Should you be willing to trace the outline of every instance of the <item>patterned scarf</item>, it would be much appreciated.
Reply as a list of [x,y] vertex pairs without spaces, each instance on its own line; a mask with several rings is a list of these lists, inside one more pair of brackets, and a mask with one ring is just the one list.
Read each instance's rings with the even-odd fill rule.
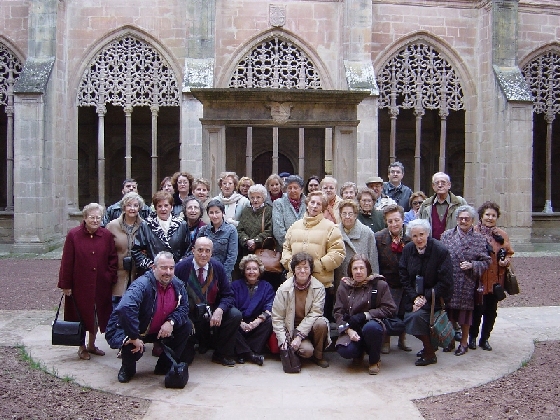
[[292,199],[288,197],[290,203],[293,207],[296,213],[299,213],[301,204],[301,197],[297,200],[292,200]]
[[311,275],[308,279],[307,282],[303,285],[299,285],[296,280],[295,275],[293,278],[294,287],[298,290],[302,291],[307,289],[310,285],[311,281]]

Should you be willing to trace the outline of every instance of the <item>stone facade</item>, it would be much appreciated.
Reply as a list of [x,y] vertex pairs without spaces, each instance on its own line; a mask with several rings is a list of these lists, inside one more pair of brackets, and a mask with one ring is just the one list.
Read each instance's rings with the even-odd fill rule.
[[[332,174],[341,181],[354,180],[361,186],[370,175],[386,176],[386,164],[394,158],[406,164],[405,183],[429,191],[430,175],[442,168],[452,174],[453,189],[475,206],[491,198],[505,209],[501,221],[519,247],[530,242],[533,210],[545,195],[544,180],[534,176],[533,147],[533,120],[539,118],[532,107],[530,86],[523,82],[523,66],[546,51],[560,51],[560,4],[553,0],[287,0],[280,3],[255,0],[152,0],[3,0],[0,4],[0,44],[25,66],[13,89],[13,129],[7,116],[0,117],[0,149],[6,156],[0,207],[0,250],[42,252],[60,244],[68,230],[79,222],[79,208],[91,200],[110,204],[120,197],[120,181],[128,174],[140,180],[140,192],[148,198],[162,177],[180,169],[214,181],[223,169],[256,175],[289,166],[302,176]],[[170,105],[134,102],[135,95],[148,95],[154,81],[126,82],[130,68],[117,59],[107,69],[121,85],[116,90],[121,97],[86,106],[80,100],[87,71],[110,43],[130,37],[148,47],[150,59],[164,63],[177,83],[178,103]],[[378,78],[390,61],[411,46],[434,52],[449,66],[424,79],[449,88],[448,70],[456,76],[461,107],[454,110],[441,90],[414,92],[409,107],[401,103],[408,88],[421,85],[420,79],[406,81],[385,104]],[[235,85],[238,72],[257,83],[249,89]],[[552,176],[547,188],[555,191],[558,181]],[[9,149],[14,149],[13,172],[10,165]],[[553,130],[553,143],[560,141],[558,130]],[[431,59],[428,53],[417,57],[418,61]],[[87,87],[99,94],[99,83]],[[0,84],[7,80],[0,67]],[[10,104],[0,106],[8,116]],[[282,79],[293,86],[281,88]],[[559,170],[552,165],[548,176]],[[546,125],[534,130],[546,133]]]

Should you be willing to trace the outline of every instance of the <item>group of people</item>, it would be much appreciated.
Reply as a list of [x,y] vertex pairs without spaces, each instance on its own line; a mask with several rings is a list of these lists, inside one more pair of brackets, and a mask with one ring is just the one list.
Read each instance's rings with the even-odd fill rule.
[[[403,186],[404,167],[399,161],[389,166],[387,183],[379,177],[369,178],[362,189],[348,181],[339,188],[336,178],[311,176],[305,183],[299,175],[272,174],[263,186],[231,172],[222,173],[218,181],[220,195],[210,198],[210,182],[181,171],[163,180],[149,207],[137,192],[137,183],[129,178],[123,182],[122,199],[106,210],[95,202],[84,207],[82,224],[69,231],[63,250],[58,287],[66,294],[65,320],[82,320],[89,334],[87,343],[78,348],[78,357],[87,360],[91,354],[105,355],[95,344],[97,330],[104,332],[111,347],[119,350],[122,365],[117,378],[126,383],[133,377],[145,343],[154,343],[152,354],[158,357],[154,374],[165,374],[172,365],[168,352],[190,364],[196,355],[213,348],[212,361],[227,366],[248,362],[263,365],[266,347],[273,353],[291,346],[299,357],[312,359],[320,367],[330,366],[323,353],[331,343],[330,323],[334,323],[340,333],[334,346],[339,355],[361,365],[366,353],[369,374],[379,374],[381,354],[390,353],[390,338],[382,319],[398,317],[404,321],[407,330],[398,336],[398,349],[409,352],[405,334],[415,335],[423,344],[415,365],[424,366],[438,362],[430,338],[430,309],[447,308],[450,319],[457,325],[458,348],[454,343],[442,351],[453,351],[459,356],[476,347],[482,321],[478,346],[491,351],[489,339],[497,313],[498,300],[493,292],[495,283],[502,284],[513,253],[506,233],[495,226],[501,210],[496,203],[486,202],[476,211],[460,197],[452,194],[449,176],[440,172],[432,176],[433,197]],[[280,254],[284,273],[267,272],[257,252],[265,246]],[[476,289],[484,295],[481,302],[474,303]],[[67,302],[74,297],[76,305]]]

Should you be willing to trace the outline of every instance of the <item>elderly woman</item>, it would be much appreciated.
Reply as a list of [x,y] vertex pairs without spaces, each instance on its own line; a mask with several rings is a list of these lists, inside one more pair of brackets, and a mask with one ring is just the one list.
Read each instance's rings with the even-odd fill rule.
[[196,239],[201,228],[207,224],[202,220],[202,208],[201,204],[199,200],[193,196],[192,196],[183,201],[183,212],[186,217],[186,220],[189,232],[190,238],[190,245],[188,249],[187,248],[187,253],[190,253]]
[[132,253],[136,266],[145,271],[152,268],[155,256],[162,251],[166,251],[172,253],[176,263],[185,256],[190,245],[190,237],[187,225],[183,220],[178,217],[172,215],[173,203],[173,197],[169,193],[162,191],[158,191],[153,195],[152,200],[155,210],[155,214],[151,214],[141,225],[135,238]]
[[[144,206],[144,200],[136,192],[129,192],[121,199],[122,214],[116,219],[111,221],[106,227],[113,235],[118,258],[117,283],[113,285],[112,292],[113,309],[119,303],[130,282],[136,279],[136,268],[132,260],[131,252],[137,232],[143,221],[139,214],[139,210]],[[123,265],[126,257],[126,267]]]
[[323,212],[325,218],[331,221],[336,224],[340,223],[339,205],[342,200],[336,193],[337,184],[337,180],[331,176],[327,176],[320,182],[321,191],[325,194],[327,205]]
[[266,179],[265,185],[268,195],[266,199],[267,204],[272,206],[274,201],[283,197],[283,193],[284,183],[283,179],[277,174],[272,174]]
[[272,325],[271,312],[275,294],[271,285],[260,278],[264,272],[264,266],[259,258],[253,253],[242,258],[239,265],[244,278],[234,281],[232,285],[236,307],[241,312],[243,316],[236,339],[235,350],[237,357],[237,363],[243,363],[247,360],[260,366],[263,366],[264,358],[261,354],[267,341],[272,333]]
[[371,230],[357,219],[358,213],[358,207],[355,201],[350,199],[340,201],[339,211],[341,222],[339,226],[345,246],[345,257],[341,265],[335,271],[335,290],[337,289],[341,278],[347,275],[349,263],[354,255],[359,254],[365,254],[374,273],[379,273],[378,258],[375,236]]
[[371,229],[375,233],[385,228],[385,224],[382,211],[378,210],[374,208],[377,197],[376,193],[372,190],[366,187],[365,187],[358,190],[357,198],[360,209],[358,217],[359,221]]
[[483,304],[475,306],[473,314],[472,324],[469,330],[469,349],[476,350],[476,339],[479,333],[480,324],[482,319],[482,328],[479,342],[479,346],[484,350],[491,351],[492,349],[488,341],[494,325],[497,314],[498,301],[493,292],[493,285],[498,283],[503,287],[507,268],[510,264],[514,252],[511,246],[507,233],[496,226],[498,218],[500,217],[500,208],[498,204],[491,201],[487,201],[478,209],[479,223],[474,226],[474,230],[482,234],[486,239],[492,250],[490,267],[481,275],[481,281],[483,288]]
[[287,270],[291,267],[292,256],[299,252],[308,252],[314,260],[313,268],[313,274],[324,286],[326,290],[325,307],[325,316],[331,320],[334,301],[334,270],[343,262],[345,255],[345,248],[339,226],[324,217],[323,212],[327,205],[323,192],[312,192],[307,197],[307,210],[304,218],[297,221],[290,227],[286,233],[281,262]]
[[237,192],[236,190],[238,182],[238,177],[235,172],[222,172],[218,182],[221,192],[218,196],[213,198],[220,201],[224,204],[224,217],[227,222],[235,227],[237,227],[239,219],[244,208],[249,205],[249,200],[245,197]]
[[312,358],[315,363],[323,368],[327,368],[329,363],[323,356],[324,350],[330,345],[329,322],[323,315],[323,311],[325,303],[325,289],[321,282],[311,275],[314,271],[315,258],[304,252],[297,252],[290,261],[291,272],[295,275],[289,277],[277,290],[272,309],[272,319],[273,329],[278,341],[279,347],[285,349],[289,344],[298,355],[304,358]]
[[401,283],[404,290],[403,295],[405,312],[404,319],[407,333],[416,336],[423,344],[423,349],[416,355],[420,358],[415,362],[415,366],[425,366],[437,363],[437,358],[430,339],[430,310],[432,306],[432,295],[434,295],[435,304],[434,308],[435,312],[441,309],[441,299],[447,299],[452,291],[453,283],[453,270],[450,254],[446,247],[436,240],[430,237],[431,227],[428,221],[424,219],[417,219],[410,222],[407,228],[407,235],[413,240],[405,245],[399,263],[399,274]]
[[198,237],[207,237],[212,241],[213,245],[212,257],[218,260],[224,267],[229,281],[231,282],[233,270],[238,256],[238,235],[236,227],[226,221],[224,217],[225,211],[224,204],[219,200],[213,199],[208,203],[207,212],[210,220],[210,224],[203,227],[199,230]]
[[[103,356],[104,352],[95,346],[96,334],[98,329],[104,333],[112,310],[111,298],[112,288],[117,281],[117,270],[118,258],[112,234],[104,228],[100,227],[104,209],[100,204],[90,203],[83,208],[83,223],[68,232],[64,246],[59,274],[58,287],[62,289],[66,298],[64,308],[64,320],[69,321],[82,321],[89,335],[87,348],[84,343],[78,348],[78,355],[80,359],[89,360],[91,354]],[[75,303],[70,302],[71,295]],[[80,314],[76,313],[76,306]]]
[[272,210],[271,206],[265,203],[266,195],[266,188],[260,184],[256,184],[249,188],[249,193],[250,206],[243,209],[237,228],[239,244],[243,255],[253,254],[256,249],[262,248],[265,239],[272,236]]
[[[444,232],[441,237],[441,243],[447,247],[451,256],[453,267],[453,290],[448,307],[448,315],[451,322],[456,322],[461,326],[462,336],[460,344],[455,352],[455,356],[460,356],[468,352],[468,337],[469,329],[472,323],[472,313],[474,309],[474,294],[481,277],[490,265],[491,259],[488,253],[486,238],[480,233],[474,231],[473,224],[476,218],[476,212],[471,206],[463,205],[457,208],[457,226]],[[449,347],[443,350],[448,352],[454,349],[456,343],[452,342]]]
[[168,176],[167,176],[161,181],[159,190],[168,192],[172,194],[174,193],[174,189],[172,181],[172,177]]
[[404,214],[404,224],[405,226],[412,220],[416,219],[418,216],[418,212],[422,203],[426,199],[426,195],[421,191],[417,191],[412,194],[409,200],[410,210]]
[[248,192],[250,187],[256,184],[254,182],[250,177],[243,176],[245,177],[240,178],[238,183],[237,190],[241,195],[248,198]]
[[313,175],[308,178],[308,179],[305,186],[305,194],[307,195],[312,192],[316,191],[320,191],[320,179],[317,175]]
[[[384,333],[384,329],[381,323],[381,318],[392,317],[396,312],[397,307],[391,295],[388,284],[384,281],[382,276],[375,275],[369,260],[365,254],[356,254],[350,259],[347,269],[347,277],[342,278],[336,294],[336,301],[334,309],[335,319],[340,332],[342,332],[336,343],[336,350],[344,359],[353,359],[361,364],[364,352],[369,355],[369,374],[374,375],[380,372],[380,354]],[[372,296],[377,297],[372,302]],[[373,289],[377,291],[372,294]]]
[[281,198],[277,200],[273,203],[272,220],[273,234],[281,250],[284,243],[286,233],[289,228],[295,221],[303,218],[306,211],[305,197],[303,194],[303,179],[297,175],[292,175],[286,178],[286,194]]
[[[379,273],[384,276],[389,286],[392,297],[397,307],[397,314],[401,319],[404,316],[403,291],[399,276],[399,261],[401,257],[404,246],[411,241],[404,231],[403,216],[404,212],[403,208],[395,204],[384,207],[383,213],[385,221],[388,227],[380,231],[375,233],[376,245],[379,258]],[[398,344],[398,348],[405,351],[411,351],[411,349],[406,343],[406,331],[399,337]],[[387,335],[382,347],[382,353],[387,355],[390,351],[390,337]]]
[[210,223],[206,210],[207,205],[210,200],[209,194],[210,188],[210,183],[206,179],[202,178],[198,178],[193,181],[192,190],[193,196],[198,199],[201,205],[202,219],[206,225]]
[[344,201],[345,200],[349,199],[352,200],[356,200],[358,191],[357,188],[356,184],[353,182],[346,182],[341,186],[340,191],[340,195]]
[[174,216],[184,219],[184,216],[182,212],[183,208],[183,201],[191,195],[191,188],[194,178],[190,173],[186,172],[178,172],[173,175],[172,183],[174,190],[173,201],[174,199],[173,208],[172,212]]

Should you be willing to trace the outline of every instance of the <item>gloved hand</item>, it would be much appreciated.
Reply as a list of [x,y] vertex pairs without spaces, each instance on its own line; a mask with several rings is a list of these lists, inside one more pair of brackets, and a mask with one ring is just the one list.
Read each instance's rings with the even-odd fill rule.
[[366,322],[366,315],[362,312],[360,312],[360,313],[352,315],[348,321],[349,327],[356,331],[360,331],[362,327]]

